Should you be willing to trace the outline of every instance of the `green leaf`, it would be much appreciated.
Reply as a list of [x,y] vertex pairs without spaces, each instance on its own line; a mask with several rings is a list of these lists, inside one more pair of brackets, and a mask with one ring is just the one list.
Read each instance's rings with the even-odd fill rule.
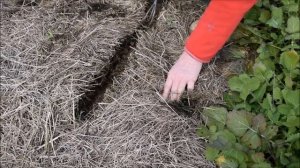
[[270,26],[275,28],[279,28],[282,27],[283,21],[283,12],[282,8],[273,6],[271,6],[271,11],[272,15],[270,20],[268,20],[266,24]]
[[253,65],[253,70],[254,74],[260,74],[264,73],[267,69],[267,67],[262,63],[264,62],[259,61],[257,62]]
[[237,104],[236,104],[234,108],[234,110],[242,110],[251,111],[252,106],[246,102],[241,103]]
[[204,153],[207,160],[213,161],[214,160],[218,157],[219,152],[220,151],[216,149],[211,147],[207,147]]
[[246,155],[244,152],[236,150],[237,149],[230,149],[228,150],[222,151],[222,153],[225,157],[226,158],[232,158],[236,160],[236,162],[237,160],[239,164],[241,164],[246,161],[247,156]]
[[270,33],[270,37],[271,36],[273,40],[275,40],[279,39],[279,35],[278,35],[275,33]]
[[284,165],[285,165],[289,164],[289,159],[285,156],[283,152],[281,153],[280,154],[280,158],[279,156],[280,162],[283,166]]
[[287,51],[291,50],[300,49],[300,45],[299,45],[295,43],[292,43],[288,45],[284,45],[286,46],[281,49],[283,51]]
[[298,116],[300,116],[300,106],[297,107],[292,110],[292,113]]
[[243,80],[242,82],[238,76],[235,76],[231,78],[228,82],[228,84],[231,90],[241,92],[243,88]]
[[[280,49],[272,44],[268,44],[266,47],[270,55],[276,57],[280,51]],[[272,70],[274,70],[273,68]]]
[[262,82],[267,82],[272,78],[274,74],[273,69],[275,69],[275,65],[268,59],[266,59],[262,61],[257,60],[253,67],[253,71],[255,76]]
[[291,78],[290,76],[286,76],[284,80],[285,84],[287,88],[292,89],[292,88],[294,84],[294,83]]
[[[294,78],[299,78],[300,76],[300,69],[296,68],[297,69],[294,69],[288,72],[289,73],[284,72],[286,76],[290,76],[293,81],[294,79],[297,80],[297,79]],[[300,64],[298,64],[298,67],[300,67]]]
[[256,163],[251,166],[251,168],[272,168],[271,164],[266,162],[259,162],[261,163]]
[[284,6],[285,7],[285,11],[286,10],[289,12],[295,12],[295,13],[299,11],[299,4],[295,4],[297,3],[293,4],[292,4]]
[[51,40],[55,37],[54,36],[51,30],[48,30],[47,36],[49,40]]
[[271,122],[271,123],[276,124],[278,124],[276,125],[280,124],[280,120],[279,122],[280,118],[280,113],[276,113],[276,109],[275,107],[273,111],[269,110],[266,110],[265,113],[268,118]]
[[270,11],[265,9],[262,9],[260,15],[259,20],[260,22],[265,23],[270,19],[271,15]]
[[207,127],[206,126],[202,126],[196,130],[197,135],[200,137],[209,137],[210,135],[210,133]]
[[281,54],[280,59],[280,64],[282,65],[290,71],[296,68],[296,67],[299,63],[300,57],[297,53],[296,51],[292,50],[288,51],[286,51]]
[[254,6],[244,17],[245,19],[250,20],[257,20],[259,18],[259,14],[260,10],[259,8]]
[[242,99],[240,99],[239,94],[236,92],[231,91],[227,92],[223,94],[223,98],[226,103],[226,105],[230,108],[228,109],[233,109],[236,103],[238,103],[242,101]]
[[294,146],[296,150],[300,150],[300,140],[297,140],[294,144]]
[[254,163],[259,163],[265,161],[265,158],[264,153],[260,152],[258,153],[251,154],[251,159],[252,159]]
[[224,128],[226,121],[227,113],[228,113],[227,109],[226,109],[222,107],[207,107],[209,108],[204,108],[203,114],[205,118],[206,116],[207,118],[207,125],[210,126],[215,125],[220,130]]
[[254,97],[252,101],[251,102],[251,103],[255,101],[260,102],[262,101],[260,100],[262,100],[264,96],[266,91],[267,85],[265,82],[259,89],[253,92],[253,97]]
[[300,127],[300,118],[298,117],[289,115],[288,117],[287,115],[287,120],[284,124],[285,126],[290,127]]
[[247,168],[248,167],[246,162],[242,162],[244,163],[239,164],[239,168]]
[[248,153],[246,152],[249,152],[249,148],[245,145],[244,144],[236,143],[234,146],[234,148],[240,151]]
[[244,87],[241,93],[241,95],[240,95],[243,100],[246,100],[247,96],[253,91],[257,90],[260,86],[260,82],[259,78],[255,77],[251,78],[248,80],[245,79],[244,83]]
[[282,5],[290,5],[292,1],[290,0],[282,0],[280,1],[284,4]]
[[239,26],[237,28],[230,38],[230,41],[239,42],[240,42],[241,39],[245,37],[248,37],[251,33],[249,31],[244,29],[243,27]]
[[268,50],[267,45],[264,43],[262,43],[257,50],[257,51],[259,54],[259,58],[264,59],[266,59],[270,57],[271,55]]
[[262,0],[262,3],[264,7],[269,8],[271,7],[271,5],[269,1],[270,0]]
[[246,25],[248,24],[243,24],[243,23],[239,25],[240,27],[241,28],[248,31],[257,37],[259,37],[259,38],[267,40],[268,38],[266,34],[261,33],[261,31],[257,28]]
[[[209,125],[209,130],[210,134],[213,134],[217,132],[218,128],[216,125],[211,125],[210,127]],[[222,127],[222,129],[223,129],[223,128]]]
[[278,130],[278,126],[272,125],[268,125],[266,129],[262,134],[263,137],[269,140],[271,140],[273,137],[277,135]]
[[266,120],[263,114],[260,114],[256,115],[254,118],[253,116],[252,123],[252,128],[257,131],[262,132],[266,130],[266,126],[267,126]]
[[280,104],[279,106],[278,104],[277,110],[278,112],[286,116],[288,116],[293,108],[293,106],[292,105],[284,104]]
[[288,165],[287,168],[299,168],[300,162],[299,158],[296,158],[298,159]]
[[300,89],[295,90],[285,89],[283,91],[282,89],[282,94],[284,99],[287,104],[290,104],[297,108],[298,106],[299,108],[300,96]]
[[261,140],[257,133],[252,130],[248,130],[245,134],[241,139],[241,143],[242,142],[247,145],[250,149],[257,149],[260,145],[261,147]]
[[286,142],[294,142],[300,139],[300,133],[295,133],[297,134],[290,135],[288,136]]
[[285,38],[285,40],[299,40],[300,38],[300,33],[292,33],[294,34],[287,35]]
[[224,131],[220,131],[213,135],[212,136],[210,139],[210,146],[220,150],[229,149],[235,144],[236,140],[235,136],[229,131],[227,130],[222,130]]
[[240,97],[244,100],[246,100],[247,96],[253,91],[254,91],[259,88],[260,84],[260,79],[256,77],[250,77],[246,74],[242,74],[237,77],[236,76],[230,79],[228,83],[231,90],[240,92]]
[[220,156],[220,157],[216,159],[216,162],[219,167],[226,168],[238,168],[238,164],[237,161],[232,158],[228,157]]
[[281,101],[282,96],[281,91],[279,87],[274,87],[273,90],[273,99],[276,100]]
[[268,110],[275,111],[275,108],[273,102],[272,96],[268,93],[267,94],[264,100],[263,99],[263,103],[261,105],[263,109]]
[[252,118],[249,121],[249,115],[248,117],[247,112],[241,111],[232,111],[234,112],[229,112],[227,116],[227,120],[226,125],[229,130],[233,132],[233,134],[240,137],[243,136],[250,126],[250,125]]
[[296,33],[300,31],[300,20],[299,20],[300,18],[295,16],[290,16],[287,22],[287,26],[286,31],[291,34],[292,33]]

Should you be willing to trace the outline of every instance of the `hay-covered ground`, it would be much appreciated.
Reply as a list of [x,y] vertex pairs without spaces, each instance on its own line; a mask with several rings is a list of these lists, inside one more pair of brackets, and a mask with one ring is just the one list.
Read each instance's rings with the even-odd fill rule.
[[[160,93],[168,71],[181,53],[192,22],[198,19],[206,5],[192,1],[170,1],[164,4],[152,27],[137,30],[145,17],[147,2],[143,0],[73,0],[69,1],[61,0],[25,1],[21,0],[11,1],[1,1],[1,76],[1,100],[0,104],[1,112],[1,166],[6,167],[122,167],[180,167],[184,168],[209,167],[215,166],[211,163],[205,160],[203,155],[204,145],[204,139],[196,135],[196,128],[201,122],[200,110],[207,105],[223,103],[222,94],[226,89],[225,76],[229,73],[227,67],[233,63],[219,57],[210,64],[205,66],[199,78],[195,93],[185,93],[181,102],[175,103],[167,102],[161,99]],[[96,88],[91,85],[100,79],[106,77],[122,40],[137,31],[137,43],[128,58],[122,59],[116,69],[117,73],[109,76],[112,80],[101,99],[97,100],[84,120],[75,119],[79,101],[83,99],[90,89]]]
[[8,1],[1,2],[4,9],[1,13],[1,130],[1,163],[3,167],[42,167],[59,166],[65,161],[61,160],[52,161],[51,155],[56,155],[56,144],[59,137],[68,132],[78,125],[74,117],[75,110],[79,99],[89,88],[89,84],[97,78],[101,78],[101,74],[105,75],[105,70],[114,54],[115,48],[125,36],[134,32],[145,15],[145,3],[141,1],[124,1],[118,5],[115,1],[107,1],[102,5],[101,1],[81,1],[77,0],[71,1],[55,0],[57,1],[45,1],[39,4],[32,4],[27,1],[15,3]]

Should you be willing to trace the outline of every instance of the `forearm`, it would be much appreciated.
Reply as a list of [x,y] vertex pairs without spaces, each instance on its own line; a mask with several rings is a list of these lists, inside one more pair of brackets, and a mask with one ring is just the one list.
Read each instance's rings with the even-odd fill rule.
[[185,50],[196,59],[203,62],[209,62],[222,47],[231,35],[247,11],[255,4],[256,0],[211,0],[210,4],[200,19],[198,24],[196,28],[192,33],[188,39],[186,43]]

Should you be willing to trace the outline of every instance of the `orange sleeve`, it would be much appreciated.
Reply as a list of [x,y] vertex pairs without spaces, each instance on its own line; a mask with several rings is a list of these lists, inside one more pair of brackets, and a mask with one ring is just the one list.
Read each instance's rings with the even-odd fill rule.
[[190,36],[186,41],[185,50],[192,56],[196,59],[203,62],[209,62],[222,47],[231,35],[243,17],[246,13],[256,2],[256,0],[211,0],[209,5],[201,17],[197,26]]

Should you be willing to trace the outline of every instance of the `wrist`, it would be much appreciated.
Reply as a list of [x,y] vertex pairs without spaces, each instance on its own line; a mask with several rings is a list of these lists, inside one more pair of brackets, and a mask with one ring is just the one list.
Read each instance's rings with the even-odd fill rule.
[[198,60],[197,60],[190,55],[186,52],[184,51],[180,57],[179,60],[183,66],[184,66],[192,68],[200,67],[201,68],[203,63],[204,62],[202,62]]
[[209,63],[209,61],[206,61],[199,58],[193,54],[186,48],[185,47],[183,52],[190,57],[196,61],[202,63],[202,64],[205,63]]

